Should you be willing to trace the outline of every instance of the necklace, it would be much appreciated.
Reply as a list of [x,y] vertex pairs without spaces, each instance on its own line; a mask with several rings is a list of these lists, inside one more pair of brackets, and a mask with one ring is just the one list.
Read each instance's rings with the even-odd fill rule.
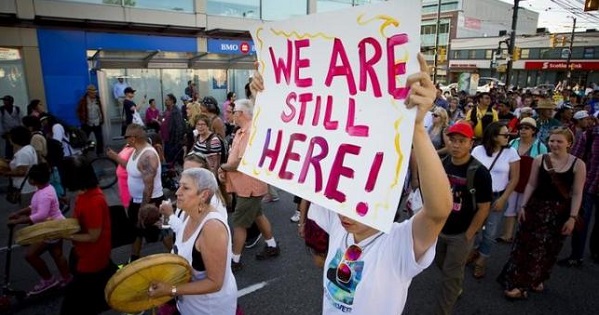
[[[358,245],[362,242],[355,243],[355,241],[353,245],[359,246],[362,250],[363,251],[370,245],[375,241],[381,236],[383,235],[383,232],[378,232],[378,233],[372,236],[369,237],[372,238],[372,239],[363,245]],[[348,243],[349,232],[346,232],[345,238],[345,242],[346,248],[349,248],[350,246],[349,241]],[[368,239],[367,237],[365,240]]]

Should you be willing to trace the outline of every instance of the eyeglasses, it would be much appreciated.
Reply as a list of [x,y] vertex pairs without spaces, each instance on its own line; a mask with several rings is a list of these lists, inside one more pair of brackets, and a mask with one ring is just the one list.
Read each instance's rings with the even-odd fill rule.
[[354,244],[354,245],[349,246],[346,250],[343,258],[339,264],[336,271],[336,280],[340,283],[347,284],[351,281],[352,277],[352,269],[348,263],[357,261],[360,257],[362,253],[362,249],[358,246]]
[[507,138],[509,138],[509,134],[505,133],[507,134],[499,134],[496,136],[501,136]]

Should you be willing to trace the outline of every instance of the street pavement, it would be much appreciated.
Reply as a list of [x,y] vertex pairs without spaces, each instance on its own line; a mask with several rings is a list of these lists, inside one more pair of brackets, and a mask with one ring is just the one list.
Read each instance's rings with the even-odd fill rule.
[[[314,266],[303,242],[297,235],[297,225],[289,221],[295,208],[291,195],[280,191],[281,201],[264,204],[265,213],[271,221],[275,237],[281,248],[280,258],[264,261],[257,261],[254,256],[265,244],[261,241],[257,247],[244,251],[242,258],[244,269],[235,275],[239,290],[239,302],[246,315],[271,314],[287,314],[291,315],[320,314],[322,301],[321,272]],[[488,276],[478,281],[472,277],[470,268],[466,269],[464,292],[456,305],[454,314],[565,314],[590,315],[599,313],[599,296],[597,282],[599,278],[599,266],[587,260],[582,268],[571,268],[555,267],[544,293],[531,294],[526,301],[511,302],[503,298],[502,289],[495,279],[509,255],[509,245],[496,245],[488,267]],[[434,264],[413,280],[404,314],[409,315],[431,314],[435,293],[440,283],[440,273]],[[0,311],[0,314],[33,315],[38,314],[58,314],[62,298],[60,289],[13,305],[10,310]],[[16,247],[13,252],[11,279],[11,288],[26,290],[32,287],[39,279],[23,258],[24,247]],[[6,215],[16,207],[7,203],[2,195],[0,206],[4,214],[0,218],[0,263],[4,269],[7,242]],[[126,261],[129,254],[129,246],[113,249],[113,259],[119,263]],[[161,242],[144,245],[143,255],[165,252]],[[119,203],[115,188],[104,191],[110,204]],[[562,252],[562,257],[569,252],[569,238]],[[55,270],[47,253],[45,257],[51,269]],[[70,250],[70,243],[65,241],[65,254]],[[115,311],[107,311],[104,315],[121,314]]]

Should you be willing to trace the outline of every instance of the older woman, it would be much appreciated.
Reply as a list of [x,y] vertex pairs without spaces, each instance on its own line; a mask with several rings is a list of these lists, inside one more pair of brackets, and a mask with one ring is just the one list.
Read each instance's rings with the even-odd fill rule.
[[187,215],[180,230],[176,234],[175,246],[173,252],[187,259],[192,268],[192,280],[187,283],[175,286],[162,282],[156,282],[151,285],[148,295],[152,297],[172,296],[177,298],[177,306],[182,315],[201,314],[235,314],[237,302],[237,288],[235,279],[231,269],[231,234],[227,224],[227,219],[209,203],[218,190],[216,179],[210,171],[198,168],[193,168],[184,171],[181,176],[180,187],[177,193],[177,206],[185,211]]
[[468,260],[469,263],[475,262],[473,276],[476,278],[483,278],[486,274],[486,269],[487,261],[491,254],[492,247],[496,241],[496,233],[504,212],[506,208],[509,197],[518,183],[520,166],[519,163],[520,158],[516,150],[508,146],[509,133],[506,125],[502,122],[492,122],[485,130],[483,135],[482,144],[474,148],[472,152],[472,156],[482,163],[491,173],[493,194],[493,198],[490,212],[482,232],[477,235],[475,242],[474,249]]
[[496,239],[500,242],[511,242],[514,230],[515,220],[518,209],[521,209],[524,190],[527,184],[530,173],[533,160],[539,155],[547,153],[547,147],[540,140],[536,138],[537,128],[536,121],[529,117],[520,120],[518,127],[520,136],[510,142],[510,146],[515,149],[520,157],[520,169],[518,183],[514,189],[508,200],[508,207],[504,214],[504,218],[503,231],[500,237]]
[[193,152],[198,152],[203,154],[207,157],[209,169],[217,176],[217,171],[220,166],[221,158],[221,142],[217,135],[210,129],[210,118],[204,114],[197,117],[196,126],[197,135],[195,138],[195,142],[193,146]]
[[544,291],[544,282],[548,280],[552,269],[562,248],[565,237],[571,234],[576,222],[581,204],[586,172],[585,162],[568,153],[573,141],[573,136],[570,130],[562,127],[553,129],[549,133],[548,143],[551,153],[537,156],[533,162],[530,176],[524,193],[523,204],[518,214],[520,225],[511,252],[510,257],[498,279],[505,287],[504,293],[507,298],[514,299],[526,298],[528,290],[539,292]]

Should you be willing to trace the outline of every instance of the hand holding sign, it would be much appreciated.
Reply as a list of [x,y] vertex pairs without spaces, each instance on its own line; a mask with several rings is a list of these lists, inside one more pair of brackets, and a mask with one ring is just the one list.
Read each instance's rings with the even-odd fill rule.
[[406,107],[409,108],[417,107],[416,124],[421,124],[426,114],[432,107],[436,97],[436,88],[430,78],[428,66],[422,53],[418,53],[418,59],[420,67],[420,71],[409,76],[407,80],[407,85],[410,86],[410,93],[406,101]]

